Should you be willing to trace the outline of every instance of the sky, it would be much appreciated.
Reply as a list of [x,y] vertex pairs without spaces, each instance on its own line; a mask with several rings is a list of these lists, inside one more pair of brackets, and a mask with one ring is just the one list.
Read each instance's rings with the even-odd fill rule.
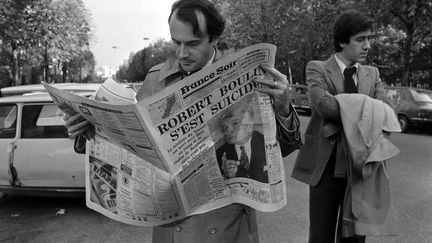
[[[130,53],[135,53],[160,38],[170,40],[168,22],[171,6],[175,0],[125,0],[121,1],[117,0],[83,0],[84,5],[90,13],[93,29],[93,35],[90,48],[95,56],[96,62],[96,67],[101,67],[106,66],[115,69],[129,59]],[[143,39],[148,37],[148,40]]]

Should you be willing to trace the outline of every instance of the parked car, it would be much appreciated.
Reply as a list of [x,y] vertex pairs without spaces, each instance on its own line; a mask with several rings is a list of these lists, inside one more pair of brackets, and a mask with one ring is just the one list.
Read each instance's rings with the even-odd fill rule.
[[[37,90],[32,90],[27,86],[16,86],[14,92],[24,94],[0,98],[0,194],[13,194],[47,196],[84,196],[85,188],[85,178],[84,155],[75,153],[73,149],[74,140],[68,137],[62,116],[63,112],[54,104],[50,96],[45,92]],[[79,88],[80,84],[77,83],[75,93],[88,97],[92,96],[99,85],[93,85],[92,89],[86,84]]]
[[[2,88],[0,90],[0,97],[4,97],[9,96],[25,94],[34,93],[46,92],[44,86],[41,84],[32,84],[28,85],[14,86]],[[99,88],[100,84],[101,83],[54,83],[56,84],[51,84],[55,87],[62,90],[66,90],[72,92],[93,92]]]
[[292,103],[294,107],[297,111],[305,112],[308,116],[309,115],[311,114],[311,110],[310,101],[308,93],[308,88],[306,85],[302,85],[295,84],[289,86],[292,87],[292,94],[291,94],[294,98],[292,99]]
[[387,93],[392,102],[395,107],[401,128],[402,132],[406,132],[413,127],[417,127],[432,126],[432,91],[428,90],[410,87],[402,87],[398,86],[396,87],[387,87]]

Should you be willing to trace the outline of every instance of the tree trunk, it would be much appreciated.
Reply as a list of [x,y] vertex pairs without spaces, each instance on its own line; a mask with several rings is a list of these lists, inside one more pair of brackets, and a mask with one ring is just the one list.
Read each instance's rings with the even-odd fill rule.
[[48,57],[47,42],[45,42],[44,53],[44,81],[48,83],[49,83],[49,70]]
[[63,62],[62,69],[62,81],[64,84],[67,80],[67,62]]
[[413,26],[412,24],[407,26],[407,36],[403,52],[403,65],[401,81],[402,85],[406,86],[410,86],[409,80],[410,74],[410,64],[411,48],[413,40],[413,33],[414,31]]
[[12,68],[13,84],[11,85],[16,86],[21,85],[21,83],[19,79],[19,71],[18,54],[18,45],[12,41],[11,45],[12,47],[12,60],[13,66]]

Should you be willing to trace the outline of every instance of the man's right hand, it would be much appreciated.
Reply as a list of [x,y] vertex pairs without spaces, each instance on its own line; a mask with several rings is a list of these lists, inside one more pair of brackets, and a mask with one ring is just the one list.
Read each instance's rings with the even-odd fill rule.
[[226,179],[234,178],[236,175],[240,162],[238,161],[227,159],[226,158],[226,152],[224,152],[222,158],[222,166],[221,166],[225,176],[228,178]]
[[94,133],[92,128],[92,124],[88,122],[85,118],[78,113],[72,115],[65,113],[64,114],[63,118],[65,122],[65,126],[67,129],[69,138],[74,138],[78,136],[83,135],[86,139],[90,139],[92,138]]

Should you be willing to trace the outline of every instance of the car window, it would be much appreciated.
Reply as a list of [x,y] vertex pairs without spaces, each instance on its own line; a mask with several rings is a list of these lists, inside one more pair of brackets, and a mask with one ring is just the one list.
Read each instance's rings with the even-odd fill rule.
[[423,102],[432,103],[432,93],[430,92],[423,91],[419,90],[410,90],[411,94],[412,94],[415,101]]
[[300,87],[296,88],[296,93],[298,94],[302,94],[307,95],[308,93],[308,89],[306,88],[298,88]]
[[63,113],[56,105],[44,105],[40,113],[36,123],[36,126],[64,126]]
[[21,132],[21,138],[67,138],[66,128],[64,127],[64,123],[62,119],[62,112],[53,104],[47,104],[43,105],[37,104],[30,105],[25,105],[23,108],[23,114]]
[[396,89],[388,89],[387,92],[387,94],[389,98],[392,103],[392,104],[396,106],[399,105],[399,104],[401,100],[401,94],[400,90]]
[[0,108],[0,138],[14,138],[15,136],[16,130],[17,110],[17,106],[15,105],[1,105]]

